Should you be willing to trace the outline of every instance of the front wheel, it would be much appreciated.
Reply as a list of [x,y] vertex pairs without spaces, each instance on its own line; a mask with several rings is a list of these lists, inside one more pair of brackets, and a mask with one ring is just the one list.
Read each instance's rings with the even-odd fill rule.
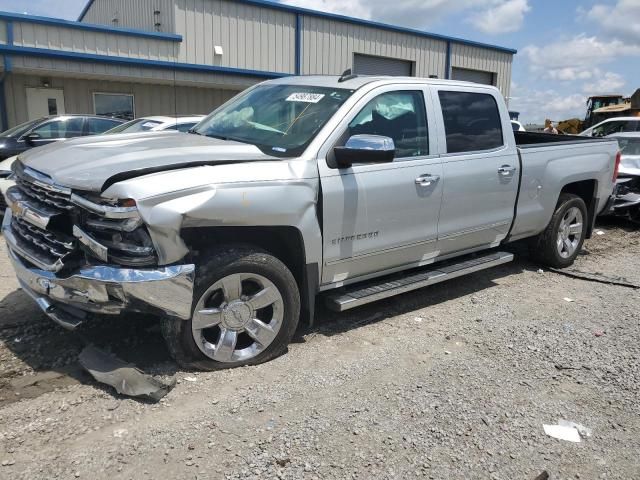
[[587,221],[588,217],[586,204],[581,198],[573,194],[562,193],[559,198],[555,211],[550,222],[547,227],[532,243],[531,252],[534,259],[548,266],[556,268],[564,268],[571,265],[581,250],[587,231]]
[[296,330],[300,313],[300,300],[298,288],[293,275],[281,261],[269,254],[253,248],[228,248],[220,249],[197,269],[191,320],[162,319],[162,331],[171,354],[182,367],[215,370],[265,362],[283,354]]

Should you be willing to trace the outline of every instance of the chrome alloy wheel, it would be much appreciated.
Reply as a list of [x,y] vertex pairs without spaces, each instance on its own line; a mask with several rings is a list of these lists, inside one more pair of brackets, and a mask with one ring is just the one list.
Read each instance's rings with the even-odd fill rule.
[[234,363],[249,360],[262,352],[273,342],[283,324],[284,306],[282,295],[272,282],[259,274],[247,273],[239,273],[226,276],[215,283],[204,293],[197,303],[192,320],[192,333],[197,346],[207,357],[222,363]]
[[583,227],[583,216],[581,211],[578,207],[573,207],[568,209],[562,218],[559,225],[556,244],[559,255],[563,258],[568,258],[572,256],[576,250],[581,240]]

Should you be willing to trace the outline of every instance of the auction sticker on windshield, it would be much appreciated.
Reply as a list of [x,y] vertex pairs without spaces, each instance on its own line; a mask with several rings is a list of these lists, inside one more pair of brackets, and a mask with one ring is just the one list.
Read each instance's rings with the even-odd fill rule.
[[317,103],[325,96],[324,94],[312,93],[297,92],[289,95],[286,99],[286,101],[294,102]]

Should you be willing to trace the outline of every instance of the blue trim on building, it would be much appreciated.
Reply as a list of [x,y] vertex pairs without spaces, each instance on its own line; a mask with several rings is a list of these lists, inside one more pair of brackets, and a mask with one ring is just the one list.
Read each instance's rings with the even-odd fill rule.
[[93,4],[94,2],[94,0],[89,0],[84,7],[81,12],[77,20],[79,22],[81,22],[86,14]]
[[296,14],[295,39],[295,74],[300,76],[301,72],[302,58],[302,48],[301,50],[302,42],[302,17],[300,14]]
[[58,26],[77,29],[100,32],[133,36],[178,42],[182,42],[182,36],[178,34],[146,31],[133,29],[110,27],[102,25],[91,24],[53,18],[0,11],[0,18],[9,21],[17,21]]
[[6,73],[3,73],[0,79],[0,121],[2,124],[0,131],[8,130],[8,120],[6,99],[5,90],[5,77]]
[[445,70],[445,79],[450,79],[451,77],[451,43],[449,40],[446,45],[446,49]]
[[[516,54],[517,50],[495,45],[452,37],[444,35],[436,34],[414,29],[387,24],[379,22],[359,19],[343,15],[323,12],[279,3],[266,0],[235,0],[235,1],[251,5],[299,14],[340,21],[357,25],[367,26],[395,32],[404,33],[465,45],[491,49],[512,54]],[[82,20],[95,0],[89,0],[79,16],[78,21]]]
[[[7,21],[6,26],[6,37],[7,45],[12,46],[14,45],[14,32],[13,28],[14,26],[12,21]],[[8,55],[3,56],[4,64],[4,70],[6,74],[12,71],[12,58]]]
[[54,50],[39,48],[3,45],[0,45],[0,54],[8,54],[40,57],[91,62],[99,62],[111,64],[124,65],[151,68],[166,68],[187,71],[194,71],[206,73],[219,73],[235,75],[250,76],[262,78],[277,78],[291,76],[287,73],[242,69],[198,64],[178,63],[169,61],[140,59],[136,58],[83,53],[60,50]]

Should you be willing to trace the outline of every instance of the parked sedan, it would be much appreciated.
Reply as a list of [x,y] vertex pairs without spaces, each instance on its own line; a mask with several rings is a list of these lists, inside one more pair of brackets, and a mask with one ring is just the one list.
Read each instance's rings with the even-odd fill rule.
[[194,116],[175,117],[163,116],[153,116],[137,118],[114,128],[105,133],[107,134],[118,133],[139,133],[147,131],[160,131],[175,130],[181,132],[186,132],[192,128],[204,118],[204,115],[198,115]]
[[29,121],[5,131],[0,134],[0,160],[19,154],[29,149],[69,138],[99,134],[103,133],[122,123],[124,120],[90,115],[62,115],[41,118]]

